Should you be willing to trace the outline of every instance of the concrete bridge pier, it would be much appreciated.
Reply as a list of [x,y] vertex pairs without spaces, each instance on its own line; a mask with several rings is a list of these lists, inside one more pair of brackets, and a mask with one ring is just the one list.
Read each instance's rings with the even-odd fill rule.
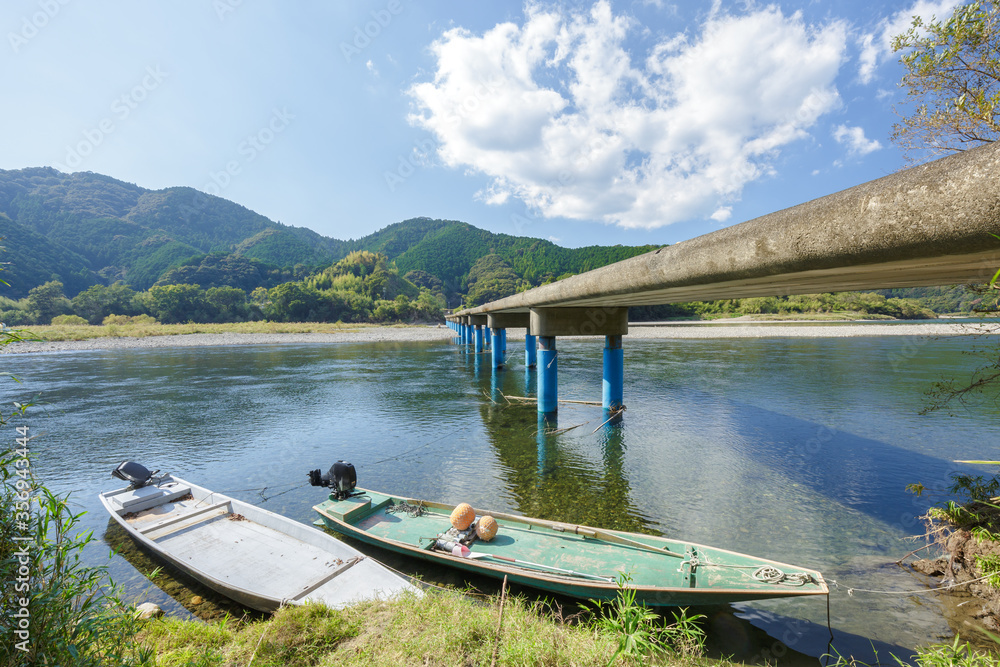
[[623,360],[622,335],[606,335],[603,357],[602,407],[606,410],[619,410],[623,404],[624,369]]
[[540,414],[553,414],[557,412],[558,400],[557,378],[558,374],[556,342],[556,336],[538,336],[537,341],[539,363],[537,377],[537,409]]
[[529,324],[526,329],[525,342],[525,367],[529,369],[537,367],[537,345],[536,336],[532,335],[529,322]]
[[506,362],[506,329],[516,327],[528,327],[529,316],[528,312],[516,312],[514,313],[491,313],[486,315],[488,325],[493,333],[493,351],[492,356],[494,368],[502,368]]
[[495,370],[503,368],[505,359],[504,354],[502,338],[505,333],[505,329],[497,328],[490,328],[491,335],[492,347],[491,354],[492,366]]
[[470,343],[474,343],[474,350],[477,354],[483,352],[485,344],[483,326],[487,324],[487,316],[480,314],[469,315],[470,335]]
[[538,337],[538,372],[537,405],[539,413],[552,413],[557,411],[558,402],[556,337],[561,336],[586,336],[605,335],[605,347],[603,371],[603,406],[607,409],[615,409],[622,406],[624,382],[622,336],[628,334],[627,307],[554,307],[554,308],[530,308],[530,331]]

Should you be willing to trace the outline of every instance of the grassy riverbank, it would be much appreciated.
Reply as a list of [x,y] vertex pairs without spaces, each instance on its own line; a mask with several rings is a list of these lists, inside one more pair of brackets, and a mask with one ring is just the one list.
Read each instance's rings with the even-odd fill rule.
[[[617,630],[586,619],[564,617],[580,610],[563,610],[517,597],[506,598],[502,607],[497,599],[478,601],[450,592],[434,592],[421,598],[410,596],[393,602],[370,602],[339,611],[316,605],[282,609],[268,620],[246,623],[229,620],[217,623],[164,619],[147,621],[135,639],[154,654],[150,667],[219,667],[233,665],[263,667],[335,666],[396,667],[412,665],[539,665],[596,666],[658,665],[670,667],[732,667],[745,664],[767,664],[767,656],[757,656],[746,663],[704,656],[701,638],[680,631],[666,650],[650,654],[643,651],[640,636],[631,653],[617,653],[628,642],[630,625],[622,624]],[[975,651],[962,640],[927,646],[912,656],[880,656],[882,663],[906,667],[995,667],[995,655]],[[868,667],[865,663],[841,655],[829,660],[830,667]]]
[[[559,623],[559,610],[515,597],[506,598],[502,610],[497,599],[482,603],[451,592],[433,592],[422,597],[408,596],[394,602],[370,602],[337,611],[318,605],[280,609],[270,620],[246,624],[227,622],[212,624],[168,619],[148,622],[138,637],[155,651],[157,667],[248,665],[252,660],[254,667],[324,665],[400,666],[405,665],[490,665],[494,657],[498,665],[587,665],[630,664],[631,658],[615,657],[620,643],[614,635],[589,623]],[[689,647],[677,646],[644,664],[683,666],[732,664],[698,657],[697,643]]]
[[38,339],[53,342],[86,340],[100,338],[132,337],[136,338],[193,334],[254,333],[272,334],[289,333],[337,333],[356,332],[387,327],[396,328],[406,327],[411,325],[395,325],[300,322],[287,323],[263,321],[235,323],[203,323],[165,324],[139,321],[134,323],[91,325],[49,325],[33,326],[28,328],[32,335]]

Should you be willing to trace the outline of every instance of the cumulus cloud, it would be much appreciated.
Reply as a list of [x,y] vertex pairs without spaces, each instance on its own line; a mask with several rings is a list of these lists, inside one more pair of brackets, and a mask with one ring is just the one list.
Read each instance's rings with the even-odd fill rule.
[[866,155],[882,148],[881,143],[877,140],[870,140],[866,138],[863,128],[859,127],[850,127],[842,124],[835,127],[833,134],[834,139],[839,143],[846,146],[849,154],[859,156]]
[[858,75],[861,82],[867,84],[873,80],[876,68],[892,54],[892,38],[909,30],[916,15],[928,21],[934,18],[941,20],[950,16],[954,9],[965,0],[917,0],[909,7],[899,11],[879,23],[874,31],[862,34],[859,39],[860,49]]
[[614,14],[607,0],[599,0],[584,16],[528,3],[522,24],[502,23],[479,35],[458,27],[448,31],[431,46],[437,65],[432,79],[409,89],[415,105],[410,122],[436,135],[439,157],[446,165],[487,175],[490,184],[479,194],[490,204],[517,198],[546,217],[604,221],[631,228],[652,228],[683,220],[726,217],[726,203],[737,200],[745,184],[772,173],[772,163],[783,147],[806,137],[819,118],[842,104],[834,80],[845,57],[847,26],[840,21],[808,26],[799,13],[787,15],[774,5],[736,15],[714,11],[697,33],[668,36],[634,59],[627,37],[638,28],[626,17]]
[[728,221],[732,214],[732,206],[725,206],[718,209],[709,217],[718,222],[723,222]]

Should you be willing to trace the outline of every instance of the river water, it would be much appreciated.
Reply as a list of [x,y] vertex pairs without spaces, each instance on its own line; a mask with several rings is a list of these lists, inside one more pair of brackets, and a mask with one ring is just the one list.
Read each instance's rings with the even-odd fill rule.
[[[540,424],[533,404],[509,403],[501,397],[533,395],[535,379],[511,341],[511,369],[491,374],[488,355],[477,356],[452,343],[313,344],[87,351],[3,356],[4,371],[16,374],[23,384],[3,383],[5,402],[39,396],[23,423],[31,428],[35,472],[52,490],[69,493],[98,540],[85,552],[92,563],[106,563],[110,545],[123,551],[110,559],[110,573],[133,595],[157,602],[176,615],[186,615],[192,590],[212,599],[203,606],[239,613],[193,584],[162,573],[153,584],[146,577],[156,564],[133,550],[104,513],[95,495],[118,484],[108,474],[127,458],[250,501],[307,523],[323,491],[304,485],[307,471],[344,459],[355,463],[361,486],[398,494],[611,528],[661,533],[821,570],[837,586],[830,597],[830,616],[838,652],[870,658],[872,649],[904,655],[920,644],[953,636],[953,604],[934,594],[866,592],[929,590],[928,580],[892,563],[921,544],[907,539],[924,531],[917,518],[930,502],[904,491],[909,482],[944,488],[952,471],[984,471],[951,463],[954,459],[997,458],[1000,424],[996,403],[970,404],[948,414],[919,415],[928,387],[941,378],[966,376],[981,360],[967,354],[971,338],[867,337],[625,341],[626,413],[621,423],[604,425],[600,407],[565,403],[555,424]],[[712,640],[730,654],[811,665],[829,649],[825,599],[768,601],[709,612]],[[559,341],[559,398],[600,400],[602,345],[596,341]],[[419,563],[390,557],[391,565],[411,573],[422,572]],[[431,581],[461,584],[451,573],[425,572]]]

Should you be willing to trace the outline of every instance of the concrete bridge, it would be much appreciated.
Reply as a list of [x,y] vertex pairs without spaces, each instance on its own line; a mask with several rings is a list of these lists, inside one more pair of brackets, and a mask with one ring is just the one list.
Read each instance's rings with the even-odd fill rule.
[[[538,365],[538,412],[555,412],[557,404],[556,336],[587,335],[605,336],[603,404],[609,410],[622,405],[623,365],[622,336],[628,334],[627,307],[705,300],[987,282],[1000,266],[1000,217],[1000,142],[924,164],[815,200],[604,267],[450,315],[448,322],[478,354],[492,343],[494,368],[502,367],[506,345],[505,328],[526,326],[526,365]],[[492,334],[484,338],[484,326]]]

